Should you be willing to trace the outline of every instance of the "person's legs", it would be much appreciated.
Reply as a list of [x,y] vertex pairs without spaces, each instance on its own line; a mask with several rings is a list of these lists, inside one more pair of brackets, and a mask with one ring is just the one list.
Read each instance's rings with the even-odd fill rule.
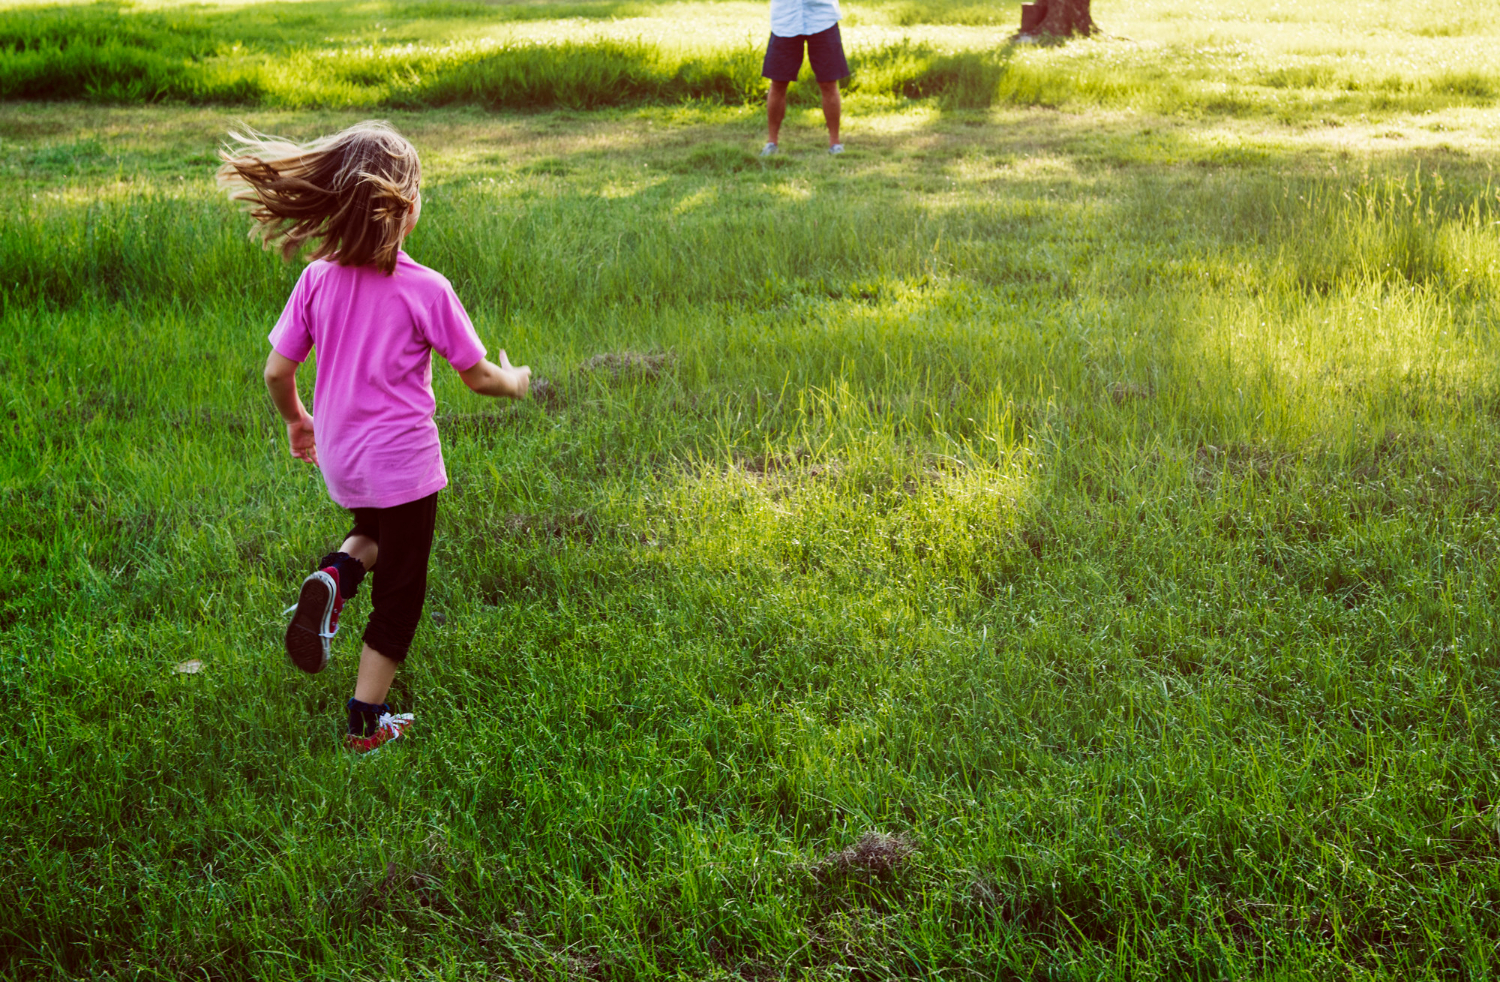
[[807,38],[807,56],[819,86],[823,112],[829,135],[829,145],[836,152],[840,145],[841,99],[838,82],[849,76],[850,72],[842,45],[839,28],[836,24],[831,27]]
[[772,80],[770,84],[767,97],[768,142],[774,144],[779,143],[779,133],[786,113],[787,95],[789,82]]
[[422,499],[378,511],[380,564],[374,576],[371,617],[366,627],[354,695],[349,704],[349,735],[345,744],[355,749],[369,749],[395,737],[412,721],[409,715],[391,716],[386,699],[397,669],[406,656],[419,623],[425,599],[428,565],[435,527],[437,493]]
[[768,143],[762,150],[763,155],[775,152],[781,126],[785,116],[788,85],[797,78],[803,62],[805,41],[804,37],[782,37],[772,34],[769,39],[762,70],[762,75],[770,81],[767,98]]
[[818,82],[820,93],[823,113],[829,136],[830,147],[840,145],[841,98],[838,80],[826,82]]

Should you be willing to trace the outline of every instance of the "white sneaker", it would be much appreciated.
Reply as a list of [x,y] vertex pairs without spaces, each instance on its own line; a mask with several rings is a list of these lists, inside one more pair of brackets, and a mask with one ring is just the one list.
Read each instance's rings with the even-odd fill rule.
[[766,142],[759,153],[759,157],[767,157],[775,155],[778,151],[778,144],[775,142]]
[[844,145],[841,143],[835,143],[830,146],[828,152],[831,155],[838,155],[844,153],[845,149]]

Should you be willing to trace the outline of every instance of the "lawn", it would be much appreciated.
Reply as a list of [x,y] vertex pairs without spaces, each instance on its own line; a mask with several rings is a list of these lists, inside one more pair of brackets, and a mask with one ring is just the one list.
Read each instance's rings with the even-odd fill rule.
[[[1450,22],[1394,3],[1094,3],[1106,37],[1059,46],[1005,45],[1015,5],[848,4],[847,154],[827,157],[814,101],[794,104],[780,158],[758,160],[760,3],[312,3],[5,5],[0,16],[0,699],[0,979],[1486,979],[1500,972],[1500,368],[1499,3],[1486,0]],[[485,341],[548,381],[527,404],[481,401],[441,362],[434,370],[447,466],[427,614],[392,700],[418,718],[411,737],[364,758],[337,749],[368,597],[352,602],[329,670],[307,678],[285,663],[280,636],[302,575],[348,528],[314,470],[290,459],[260,378],[270,329],[300,268],[254,249],[246,221],[212,190],[215,147],[236,123],[304,139],[376,113],[394,122],[424,154],[424,213],[408,251],[451,278]],[[94,88],[26,90],[16,78],[68,78],[83,64]]]

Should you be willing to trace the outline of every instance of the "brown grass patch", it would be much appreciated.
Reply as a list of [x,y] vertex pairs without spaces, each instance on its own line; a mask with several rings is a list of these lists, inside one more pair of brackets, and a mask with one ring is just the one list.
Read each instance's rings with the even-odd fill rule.
[[598,533],[598,522],[593,516],[581,510],[556,514],[534,514],[512,513],[503,518],[503,528],[512,535],[561,539],[576,539],[591,543]]
[[1243,444],[1227,444],[1223,446],[1204,444],[1194,452],[1194,480],[1199,488],[1206,489],[1214,485],[1220,472],[1226,472],[1234,478],[1243,478],[1251,474],[1261,479],[1274,479],[1284,474],[1296,458],[1290,454],[1277,452],[1262,446]]
[[506,428],[511,425],[511,407],[505,405],[497,410],[470,412],[457,412],[436,414],[435,419],[441,431],[446,434],[455,434],[460,433],[474,435],[489,434]]
[[853,845],[828,855],[812,867],[813,874],[822,882],[834,882],[858,875],[881,880],[891,879],[917,850],[916,842],[908,835],[867,832]]
[[642,353],[627,350],[596,355],[579,364],[577,371],[580,375],[595,374],[605,374],[613,381],[636,378],[650,380],[657,378],[677,363],[673,352],[656,352]]
[[1144,400],[1150,398],[1153,393],[1151,387],[1121,381],[1117,381],[1108,386],[1107,391],[1109,396],[1115,405],[1122,405],[1129,401]]

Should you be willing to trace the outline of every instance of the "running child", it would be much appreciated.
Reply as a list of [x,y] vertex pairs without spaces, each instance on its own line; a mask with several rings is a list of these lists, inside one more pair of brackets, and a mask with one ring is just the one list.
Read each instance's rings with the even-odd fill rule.
[[[302,146],[262,135],[230,133],[236,144],[222,151],[218,180],[233,200],[245,203],[254,225],[251,236],[289,259],[306,243],[314,246],[310,259],[269,337],[272,348],[263,374],[272,401],[285,422],[291,455],[319,467],[332,500],[353,512],[353,526],[337,550],[324,556],[303,582],[285,638],[286,651],[296,667],[313,674],[325,668],[341,610],[371,571],[373,601],[348,714],[347,748],[365,752],[399,736],[412,722],[412,714],[392,714],[386,698],[396,671],[407,655],[421,617],[440,489],[447,485],[434,411],[430,353],[435,350],[454,367],[471,390],[482,395],[523,399],[529,390],[529,367],[512,367],[502,350],[493,365],[448,279],[414,261],[400,248],[421,214],[420,165],[414,146],[383,122],[366,122]],[[296,386],[296,370],[315,348],[317,353],[314,405],[317,421],[305,410]]]

